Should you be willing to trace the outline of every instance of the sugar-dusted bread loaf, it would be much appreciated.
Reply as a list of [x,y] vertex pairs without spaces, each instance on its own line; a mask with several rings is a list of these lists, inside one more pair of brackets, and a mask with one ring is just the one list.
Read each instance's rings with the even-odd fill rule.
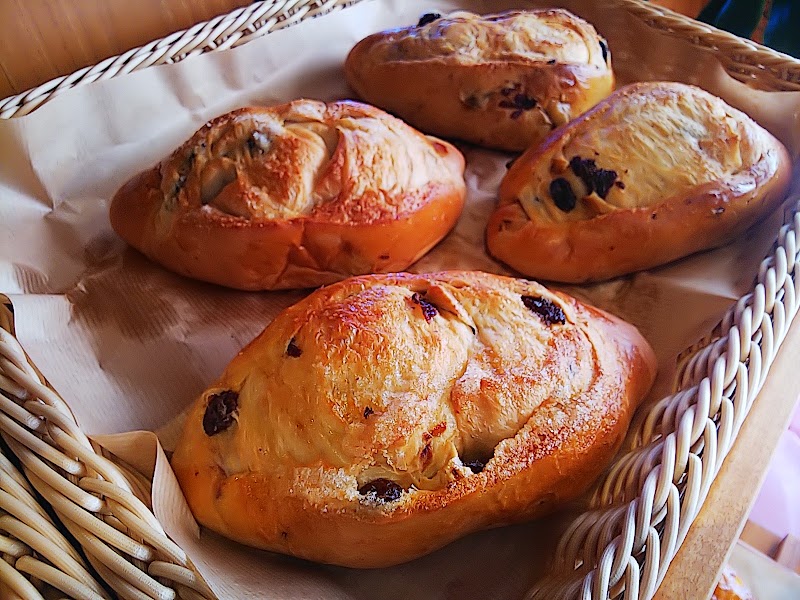
[[233,360],[221,377],[203,393],[189,414],[172,463],[192,511],[200,523],[224,535],[250,545],[317,561],[355,567],[382,567],[416,558],[475,530],[526,520],[551,510],[585,491],[618,449],[634,410],[650,388],[656,370],[653,352],[635,328],[606,313],[528,281],[475,272],[446,272],[420,275],[374,275],[354,278],[322,288],[283,312]]
[[446,16],[425,15],[418,25],[374,34],[360,41],[349,53],[345,67],[348,82],[362,98],[401,117],[425,132],[510,151],[521,151],[544,138],[554,128],[567,122],[589,109],[613,90],[614,80],[608,46],[591,25],[564,9],[515,11],[482,16],[459,11]]
[[743,113],[697,87],[676,83],[636,83],[621,89],[580,118],[553,132],[540,146],[531,148],[513,163],[500,185],[499,205],[487,226],[487,246],[492,255],[525,275],[547,280],[574,282],[601,280],[652,267],[728,242],[776,208],[784,199],[790,176],[790,160],[786,150],[778,140]]
[[162,163],[134,178],[118,191],[111,204],[110,220],[117,234],[153,260],[182,275],[243,290],[261,290],[318,286],[356,274],[402,270],[418,259],[448,233],[458,219],[464,203],[463,156],[448,143],[423,135],[384,111],[359,103],[300,100],[274,107],[239,109],[209,122]]

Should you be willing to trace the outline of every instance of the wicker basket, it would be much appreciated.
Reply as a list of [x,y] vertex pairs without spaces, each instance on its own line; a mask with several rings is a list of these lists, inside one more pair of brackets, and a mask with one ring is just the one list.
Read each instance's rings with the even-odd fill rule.
[[[769,256],[763,260],[753,290],[734,305],[714,331],[682,359],[673,394],[653,405],[634,434],[634,449],[619,458],[597,488],[589,510],[576,519],[561,541],[554,572],[529,592],[529,599],[584,598],[652,598],[698,511],[761,386],[800,303],[800,204],[790,213]],[[84,436],[67,405],[47,383],[14,337],[13,308],[6,298],[0,309],[0,430],[4,442],[3,453],[13,453],[25,474],[24,478],[6,456],[0,456],[0,573],[0,597],[38,599],[48,597],[160,599],[215,597],[181,549],[169,539],[149,507],[149,482]],[[352,4],[355,0],[275,0],[251,5],[0,102],[0,118],[23,116],[59,93],[90,82],[239,45],[280,28]],[[800,90],[800,61],[654,6],[634,0],[611,0],[651,27],[688,40],[700,47],[713,49],[731,76],[764,90]],[[42,506],[49,505],[62,527],[57,526]]]

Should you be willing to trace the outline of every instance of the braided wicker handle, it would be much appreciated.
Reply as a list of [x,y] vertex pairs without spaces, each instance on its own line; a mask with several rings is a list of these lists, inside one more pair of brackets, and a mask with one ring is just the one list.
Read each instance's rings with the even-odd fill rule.
[[251,4],[179,32],[116,56],[108,58],[94,66],[83,68],[68,76],[58,77],[35,88],[0,101],[0,119],[24,116],[45,102],[65,91],[96,81],[108,79],[156,65],[175,63],[200,54],[237,47],[274,31],[355,3],[360,0],[267,0]]
[[[170,600],[176,598],[194,600],[215,598],[213,593],[193,568],[184,552],[168,538],[149,507],[150,485],[139,475],[109,460],[100,447],[83,434],[67,404],[48,384],[30,361],[13,334],[13,310],[7,297],[0,295],[0,408],[0,435],[23,466],[24,472],[33,487],[52,508],[62,524],[80,545],[89,563],[120,598]],[[55,527],[45,522],[43,511],[22,513],[11,510],[32,501],[29,487],[14,475],[12,491],[0,492],[0,507],[23,523],[12,526],[0,516],[0,527],[48,561],[25,558],[26,548],[10,543],[8,555],[21,557],[16,562],[17,570],[28,572],[66,592],[80,585],[83,593],[70,595],[95,599],[109,597],[88,572],[86,566]],[[30,583],[23,583],[24,578],[0,564],[0,580],[23,598],[40,598]]]

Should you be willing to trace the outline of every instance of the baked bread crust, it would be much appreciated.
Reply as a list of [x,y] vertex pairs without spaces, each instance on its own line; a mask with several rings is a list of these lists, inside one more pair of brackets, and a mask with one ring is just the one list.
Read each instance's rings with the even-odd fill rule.
[[483,16],[460,11],[417,26],[376,33],[360,41],[349,53],[345,65],[347,81],[360,97],[399,116],[423,131],[507,151],[522,151],[546,137],[552,130],[581,114],[612,92],[614,80],[608,46],[591,25],[563,9],[513,11]]
[[789,183],[791,163],[784,145],[743,113],[697,87],[676,83],[636,83],[621,89],[580,118],[554,132],[545,142],[523,154],[510,168],[500,185],[498,206],[487,226],[488,252],[521,273],[540,279],[574,283],[601,280],[660,265],[696,252],[728,243],[782,203]]
[[111,204],[110,217],[113,228],[123,239],[153,260],[182,275],[243,290],[264,290],[309,287],[330,283],[354,274],[403,270],[421,257],[450,231],[462,211],[465,195],[463,156],[449,143],[425,136],[383,111],[360,103],[301,100],[269,108],[242,108],[211,121],[159,165],[133,178],[118,191]]
[[195,517],[208,528],[249,545],[323,562],[354,567],[383,567],[416,558],[473,531],[526,520],[549,511],[584,492],[617,451],[635,409],[652,384],[657,366],[652,350],[634,327],[604,312],[532,282],[476,272],[360,276],[322,288],[283,312],[231,362],[222,377],[203,393],[190,412],[171,463]]

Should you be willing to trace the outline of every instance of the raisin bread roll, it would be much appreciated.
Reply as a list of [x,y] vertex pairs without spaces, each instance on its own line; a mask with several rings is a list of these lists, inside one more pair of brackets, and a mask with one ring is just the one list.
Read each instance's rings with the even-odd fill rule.
[[499,204],[487,226],[487,244],[490,254],[527,276],[563,282],[581,282],[601,280],[652,267],[729,242],[780,205],[785,196],[790,176],[790,159],[783,145],[746,115],[697,87],[676,83],[635,83],[619,90],[582,117],[556,131],[540,146],[529,149],[512,165],[500,185]]
[[475,272],[446,272],[420,275],[376,275],[354,278],[320,289],[282,313],[233,360],[219,380],[202,394],[188,416],[172,465],[193,512],[201,524],[245,544],[322,562],[355,567],[383,567],[416,558],[475,530],[526,520],[551,510],[582,493],[616,453],[634,411],[654,380],[654,353],[635,328],[606,313],[528,281]]
[[461,11],[444,17],[433,14],[425,15],[417,26],[376,33],[360,41],[347,56],[345,71],[349,84],[362,98],[399,116],[423,131],[508,151],[521,151],[542,140],[554,128],[567,122],[589,109],[613,91],[614,80],[608,46],[591,25],[564,9],[515,11],[483,16]]
[[209,122],[161,164],[129,181],[114,197],[110,212],[112,226],[122,238],[153,260],[182,275],[243,290],[265,290],[316,286],[340,280],[350,275],[401,270],[415,262],[447,234],[459,218],[465,199],[464,158],[451,144],[423,135],[381,110],[359,103],[300,100],[274,107],[239,109]]

